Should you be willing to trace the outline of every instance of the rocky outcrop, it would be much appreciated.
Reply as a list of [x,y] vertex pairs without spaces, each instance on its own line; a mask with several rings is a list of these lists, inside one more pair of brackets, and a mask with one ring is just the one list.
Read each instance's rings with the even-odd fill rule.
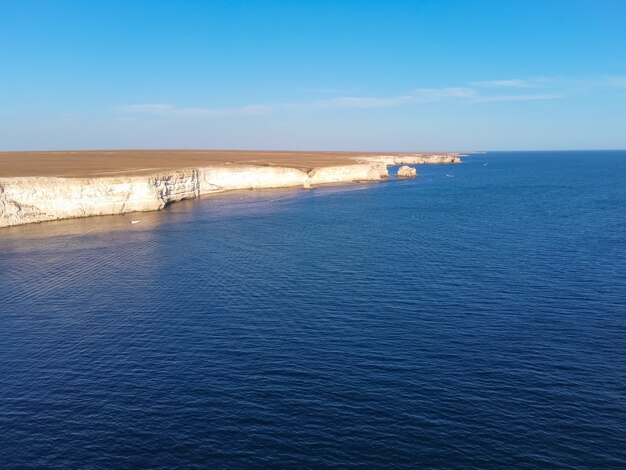
[[417,176],[417,172],[415,168],[408,166],[404,165],[399,168],[397,173],[397,177],[400,178],[412,178]]

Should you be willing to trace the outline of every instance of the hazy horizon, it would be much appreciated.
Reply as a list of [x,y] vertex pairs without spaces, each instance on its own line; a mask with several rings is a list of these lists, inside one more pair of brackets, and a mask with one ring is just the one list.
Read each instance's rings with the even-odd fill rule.
[[292,152],[331,152],[335,151],[342,152],[362,152],[366,153],[391,151],[399,153],[409,153],[416,152],[433,153],[437,152],[446,153],[472,154],[489,153],[511,153],[518,152],[523,153],[546,152],[587,152],[591,151],[604,152],[621,152],[626,150],[626,148],[606,148],[536,149],[433,149],[400,149],[394,150],[384,149],[344,148],[346,149],[282,148],[211,148],[159,147],[129,147],[125,148],[109,147],[110,148],[104,147],[100,148],[49,148],[5,149],[0,149],[1,153],[36,152],[83,152],[134,151],[147,150],[198,151],[252,151],[257,150],[261,151]]

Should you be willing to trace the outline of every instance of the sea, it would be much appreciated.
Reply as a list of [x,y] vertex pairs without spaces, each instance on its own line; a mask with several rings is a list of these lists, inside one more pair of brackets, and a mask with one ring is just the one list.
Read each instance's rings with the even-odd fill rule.
[[561,152],[492,152],[470,155],[459,165],[418,165],[419,178],[301,190],[243,191],[181,202],[158,212],[59,221],[0,230],[0,469],[43,468],[432,468],[471,469],[626,468],[626,151],[565,151]]

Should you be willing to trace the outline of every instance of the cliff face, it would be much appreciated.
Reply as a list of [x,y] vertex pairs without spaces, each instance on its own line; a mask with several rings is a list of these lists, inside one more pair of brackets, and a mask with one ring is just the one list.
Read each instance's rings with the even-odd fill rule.
[[114,214],[136,211],[158,210],[169,202],[197,196],[199,192],[197,170],[188,170],[152,176],[125,176],[82,179],[76,178],[36,177],[9,178],[0,180],[0,226],[6,226],[66,218]]
[[102,215],[120,214],[129,212],[159,210],[169,203],[217,192],[240,189],[280,188],[285,187],[308,187],[313,184],[359,181],[377,181],[388,176],[386,165],[378,163],[370,163],[327,167],[307,171],[294,168],[246,165],[220,166],[174,171],[147,176],[123,176],[90,178],[22,177],[0,179],[0,227],[68,218]]
[[245,189],[300,187],[308,188],[314,185],[362,181],[378,181],[388,177],[387,165],[437,163],[458,163],[461,159],[455,154],[403,154],[405,155],[375,156],[357,158],[355,163],[345,165],[325,166],[308,170],[289,167],[239,164],[222,164],[209,167],[160,172],[152,175],[133,175],[87,178],[43,177],[14,177],[0,178],[0,227],[69,218],[128,213],[129,212],[159,210],[169,203],[222,191]]
[[442,164],[461,163],[460,157],[456,154],[444,153],[446,154],[414,154],[392,155],[383,155],[371,157],[363,157],[359,159],[359,161],[366,162],[374,162],[383,163],[387,165],[418,164]]
[[355,181],[373,181],[380,180],[389,176],[386,165],[381,163],[374,163],[364,164],[359,164],[324,167],[312,170],[308,172],[309,184],[324,184]]

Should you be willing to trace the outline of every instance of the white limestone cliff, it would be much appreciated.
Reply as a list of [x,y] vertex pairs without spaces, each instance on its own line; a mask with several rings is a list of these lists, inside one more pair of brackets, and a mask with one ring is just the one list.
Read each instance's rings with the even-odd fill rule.
[[319,168],[309,171],[285,167],[242,165],[228,165],[173,171],[143,176],[123,176],[88,178],[28,177],[0,178],[0,227],[53,220],[89,216],[119,214],[138,211],[148,211],[161,209],[169,203],[213,193],[241,189],[281,188],[288,187],[308,187],[312,185],[358,181],[378,181],[388,176],[386,166],[378,163],[370,163]]
[[364,181],[375,181],[388,177],[387,165],[379,163],[372,163],[364,164],[355,164],[324,167],[314,169],[308,172],[309,183],[314,185],[317,184],[325,184],[345,182]]
[[352,164],[322,167],[309,170],[287,167],[252,165],[226,164],[200,168],[161,172],[150,175],[131,175],[85,178],[43,177],[16,177],[0,178],[0,227],[62,219],[133,212],[158,210],[173,202],[228,190],[297,187],[309,188],[313,185],[382,180],[388,177],[387,166],[402,163],[445,163],[455,159],[450,156],[431,156],[405,155],[394,156],[365,157]]
[[370,157],[363,157],[359,158],[359,161],[364,162],[374,162],[383,163],[387,165],[418,164],[440,164],[461,163],[461,160],[458,154],[448,153],[443,154],[413,154],[391,155],[382,155]]

